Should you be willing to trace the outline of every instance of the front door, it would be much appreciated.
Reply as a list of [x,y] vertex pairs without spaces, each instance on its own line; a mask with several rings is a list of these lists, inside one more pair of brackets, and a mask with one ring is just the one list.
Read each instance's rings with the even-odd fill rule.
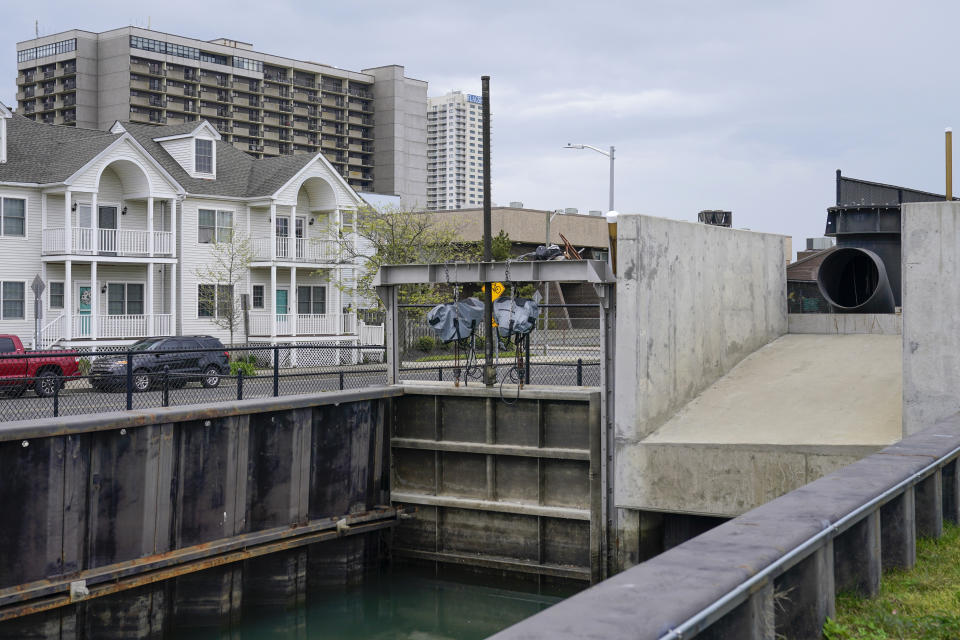
[[281,334],[285,334],[289,333],[288,298],[288,290],[284,289],[276,289],[276,296],[277,331]]
[[290,221],[288,217],[276,217],[277,258],[287,258],[291,255],[288,247],[290,231]]
[[112,254],[116,255],[117,249],[117,207],[113,206],[98,206],[99,247],[101,253]]
[[91,333],[91,313],[92,291],[91,286],[79,286],[78,291],[78,306],[77,310],[78,316],[78,335],[75,337],[90,337]]

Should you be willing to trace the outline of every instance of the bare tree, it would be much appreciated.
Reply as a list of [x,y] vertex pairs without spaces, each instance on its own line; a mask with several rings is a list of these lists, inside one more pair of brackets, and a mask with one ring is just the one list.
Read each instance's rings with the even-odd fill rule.
[[207,318],[216,325],[229,332],[231,346],[235,343],[234,334],[243,327],[243,313],[238,292],[242,284],[249,274],[250,265],[253,260],[253,251],[249,239],[241,234],[231,233],[229,237],[212,244],[208,262],[195,270],[195,275],[199,284],[199,315]]

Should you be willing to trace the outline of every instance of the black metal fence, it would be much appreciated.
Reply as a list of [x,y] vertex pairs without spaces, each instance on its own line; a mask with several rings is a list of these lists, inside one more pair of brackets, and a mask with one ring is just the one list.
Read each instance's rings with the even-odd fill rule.
[[[293,345],[263,345],[208,349],[142,351],[108,350],[87,353],[68,350],[0,356],[0,422],[103,412],[152,408],[341,390],[386,383],[384,347],[328,344],[297,344]],[[77,363],[75,374],[70,361]]]
[[[554,304],[541,306],[536,329],[531,333],[527,342],[519,347],[513,342],[495,341],[493,366],[497,369],[498,382],[521,376],[526,384],[600,386],[600,368],[603,360],[602,309],[598,304]],[[435,305],[407,304],[398,306],[397,335],[400,377],[404,380],[462,381],[468,383],[482,383],[482,371],[485,364],[485,336],[477,335],[470,340],[444,344],[438,341],[426,318],[427,312]]]

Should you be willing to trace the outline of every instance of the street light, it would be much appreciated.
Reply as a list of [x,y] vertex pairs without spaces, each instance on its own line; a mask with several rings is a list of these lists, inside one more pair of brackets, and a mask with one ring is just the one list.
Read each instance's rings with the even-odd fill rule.
[[615,147],[611,145],[608,152],[590,145],[569,143],[563,148],[572,149],[590,149],[608,157],[610,161],[609,182],[609,204],[608,211],[614,211],[614,173]]

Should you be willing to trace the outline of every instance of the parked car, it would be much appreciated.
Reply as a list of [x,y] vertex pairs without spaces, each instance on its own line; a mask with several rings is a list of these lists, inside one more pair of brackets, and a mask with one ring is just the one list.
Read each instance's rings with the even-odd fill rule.
[[149,338],[141,340],[123,349],[130,352],[133,362],[128,362],[128,355],[102,356],[93,362],[90,373],[91,386],[97,390],[125,389],[126,385],[127,366],[132,366],[132,384],[134,391],[142,392],[159,383],[162,375],[167,373],[170,387],[183,387],[191,380],[199,380],[205,388],[219,386],[220,376],[229,372],[229,356],[220,340],[209,336],[175,336]]
[[[9,334],[0,335],[0,390],[4,390],[10,395],[18,396],[31,387],[38,396],[45,397],[53,395],[58,388],[62,388],[65,380],[79,376],[80,372],[76,352],[64,350],[34,351],[25,350],[19,336]],[[30,357],[14,357],[18,355]]]

